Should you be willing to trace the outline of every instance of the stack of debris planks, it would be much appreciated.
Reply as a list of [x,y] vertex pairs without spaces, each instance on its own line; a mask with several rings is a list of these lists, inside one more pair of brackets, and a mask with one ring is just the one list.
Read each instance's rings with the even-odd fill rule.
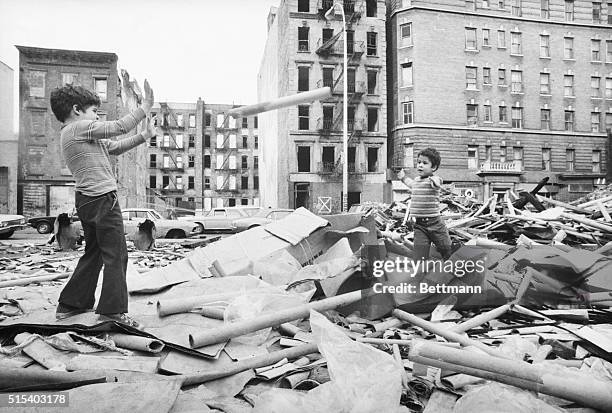
[[[68,394],[70,412],[90,409],[96,399],[96,410],[189,412],[202,411],[244,412],[371,411],[436,412],[506,411],[612,411],[612,263],[605,245],[606,231],[573,219],[576,212],[565,206],[546,204],[560,217],[548,221],[520,204],[508,215],[490,201],[481,204],[449,196],[446,211],[454,240],[466,244],[457,248],[450,261],[483,260],[487,265],[447,279],[445,271],[427,269],[414,276],[387,267],[380,276],[369,273],[370,259],[388,262],[411,257],[411,225],[404,205],[364,205],[359,213],[318,217],[301,208],[283,220],[237,234],[189,251],[171,247],[165,250],[131,251],[128,281],[131,314],[146,326],[143,332],[97,318],[89,312],[59,322],[54,319],[54,306],[17,314],[0,322],[0,393],[31,395],[33,391],[46,390]],[[380,281],[387,286],[435,281],[450,286],[482,286],[484,293],[468,295],[446,291],[433,293],[375,292],[372,284]],[[555,220],[579,233],[598,232],[585,248],[573,234],[550,240],[527,232],[516,235],[512,225],[521,230],[537,224],[561,232],[551,224]],[[604,224],[606,218],[581,213],[578,217]],[[487,227],[504,219],[504,233]],[[591,204],[573,207],[592,211]]]

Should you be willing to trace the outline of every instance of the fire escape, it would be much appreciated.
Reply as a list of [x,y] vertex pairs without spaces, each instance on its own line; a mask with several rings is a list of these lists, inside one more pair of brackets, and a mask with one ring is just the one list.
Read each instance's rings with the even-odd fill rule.
[[[217,134],[223,134],[223,142],[221,148],[216,143],[216,150],[222,152],[223,156],[223,164],[216,164],[217,175],[226,171],[229,173],[224,178],[222,186],[216,188],[217,191],[232,192],[239,192],[236,173],[239,169],[238,164],[238,153],[237,148],[238,128],[236,120],[226,115],[221,124],[216,127]],[[230,185],[230,181],[232,176],[235,178],[234,185]],[[233,165],[230,160],[232,156],[234,160]],[[234,136],[233,143],[230,136]]]
[[[165,151],[168,158],[170,160],[168,164],[162,163],[160,169],[162,172],[166,173],[169,178],[169,184],[161,189],[162,194],[180,194],[184,193],[183,183],[178,183],[176,178],[175,173],[184,171],[183,161],[177,161],[176,151],[183,151],[183,144],[179,146],[173,129],[183,129],[184,125],[179,122],[177,117],[173,110],[169,107],[167,103],[163,102],[160,105],[162,118],[160,125],[163,131],[162,141],[160,147]],[[165,136],[170,136],[167,142]]]
[[[361,18],[364,13],[364,0],[344,0],[343,4],[345,15],[347,25],[355,22]],[[333,6],[334,2],[333,0],[319,0],[318,11],[318,17],[321,19],[325,19],[325,15],[329,9]],[[334,14],[339,19],[341,18],[340,15]]]

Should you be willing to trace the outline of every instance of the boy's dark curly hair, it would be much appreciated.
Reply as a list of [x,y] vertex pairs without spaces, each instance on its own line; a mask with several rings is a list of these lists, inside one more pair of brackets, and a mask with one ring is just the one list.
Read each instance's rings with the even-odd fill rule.
[[423,156],[428,158],[432,164],[432,168],[436,171],[439,167],[441,162],[441,157],[439,152],[434,148],[429,147],[420,151],[417,156]]
[[83,111],[90,106],[100,106],[101,102],[99,97],[94,93],[80,86],[74,86],[70,84],[66,84],[65,86],[52,90],[50,97],[50,104],[53,112],[58,121],[63,122],[67,119],[72,109],[73,105],[77,105],[78,109]]

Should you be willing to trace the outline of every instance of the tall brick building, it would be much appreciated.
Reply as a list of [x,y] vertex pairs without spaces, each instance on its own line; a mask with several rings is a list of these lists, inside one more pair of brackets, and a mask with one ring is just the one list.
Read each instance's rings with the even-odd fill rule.
[[259,194],[257,117],[226,118],[227,111],[235,106],[224,104],[207,104],[199,98],[196,103],[178,103],[164,102],[156,103],[152,111],[157,117],[160,134],[150,141],[148,150],[149,174],[148,186],[152,195],[165,199],[168,205],[206,211],[216,207],[246,205],[259,205]]
[[13,111],[14,107],[13,98],[13,84],[14,74],[13,69],[0,61],[0,146],[2,149],[0,151],[0,214],[15,214],[17,211],[17,175],[18,141],[17,136],[14,131]]
[[[258,76],[258,98],[260,102],[325,86],[333,87],[333,96],[323,100],[260,114],[259,130],[261,145],[261,191],[262,205],[295,208],[303,206],[320,213],[341,211],[342,189],[343,61],[343,30],[341,16],[334,13],[328,21],[324,14],[334,5],[332,0],[282,0],[278,8],[271,8],[268,19],[268,36]],[[385,24],[385,2],[381,0],[343,0],[347,24],[348,86],[348,126],[349,146],[347,163],[349,171],[348,190],[348,205],[365,201],[382,201],[385,196],[387,155],[387,87],[385,66],[387,55]]]
[[496,1],[405,0],[388,2],[388,28],[389,126],[392,166],[415,167],[415,155],[424,147],[433,146],[439,149],[443,159],[440,175],[463,190],[469,190],[481,198],[519,188],[530,189],[543,177],[551,177],[544,191],[565,199],[573,199],[591,191],[604,181],[607,154],[605,128],[612,124],[612,2],[548,0],[538,1],[516,0]]
[[[45,215],[53,215],[71,209],[74,205],[74,181],[61,155],[60,138],[61,123],[56,120],[51,110],[49,100],[51,91],[58,86],[68,83],[80,85],[96,92],[102,101],[98,114],[102,120],[115,120],[125,112],[121,100],[120,83],[117,70],[117,55],[113,53],[38,48],[21,46],[16,46],[19,51],[20,88],[19,93],[19,111],[20,117],[19,150],[18,196],[17,200],[18,212],[28,216]],[[118,157],[119,164],[115,163],[120,190],[127,195],[144,193],[144,179],[138,179],[138,168],[121,167],[121,162],[144,164],[144,152],[142,160],[134,158],[133,154],[123,160],[125,155]],[[128,189],[125,185],[143,186],[141,190],[132,188]]]

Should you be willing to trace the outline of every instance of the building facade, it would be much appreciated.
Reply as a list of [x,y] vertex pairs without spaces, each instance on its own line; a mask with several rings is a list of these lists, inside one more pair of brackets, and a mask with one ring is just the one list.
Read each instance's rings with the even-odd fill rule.
[[149,184],[150,196],[165,200],[168,206],[194,209],[199,212],[206,211],[216,207],[248,205],[259,205],[259,172],[257,117],[246,117],[235,119],[225,114],[236,106],[224,104],[207,104],[200,99],[195,103],[176,103],[166,102],[156,103],[152,111],[156,115],[159,134],[149,142]]
[[598,1],[528,0],[462,1],[440,0],[404,0],[388,2],[389,85],[388,94],[390,111],[389,124],[392,166],[413,168],[418,151],[428,146],[436,147],[441,152],[442,162],[439,174],[458,188],[482,199],[495,194],[502,198],[507,190],[530,189],[545,176],[550,178],[543,191],[566,200],[582,196],[605,182],[607,147],[605,129],[612,126],[612,4]]
[[14,70],[2,62],[0,62],[0,146],[2,149],[0,152],[0,214],[17,214],[17,176],[18,168],[17,164],[18,154],[18,139],[14,129],[13,112],[14,108],[13,99],[14,86],[13,88]]
[[[332,87],[332,97],[310,103],[268,112],[260,114],[262,205],[290,208],[305,207],[319,213],[339,212],[342,208],[342,175],[343,147],[342,143],[344,74],[343,61],[343,23],[338,10],[328,13],[334,2],[330,0],[282,0],[280,5],[271,9],[268,19],[268,36],[258,76],[258,100],[261,102],[326,86]],[[346,20],[348,127],[348,205],[367,201],[382,201],[391,196],[387,182],[387,107],[385,1],[345,0],[342,4]]]
[[[61,154],[60,137],[61,124],[52,113],[49,100],[51,91],[57,87],[69,83],[82,86],[96,92],[102,101],[98,113],[101,120],[114,120],[125,113],[121,99],[120,82],[117,70],[117,55],[113,53],[52,49],[16,46],[19,51],[20,86],[19,95],[19,113],[20,117],[18,171],[18,193],[17,206],[18,212],[27,216],[54,215],[74,208],[74,180]],[[138,174],[138,168],[130,167],[122,167],[121,162],[128,162],[132,164],[137,160],[120,155],[114,163],[120,193],[131,194],[143,193],[145,189],[139,190],[126,190],[125,185],[135,185],[144,186],[144,180],[131,175]]]

